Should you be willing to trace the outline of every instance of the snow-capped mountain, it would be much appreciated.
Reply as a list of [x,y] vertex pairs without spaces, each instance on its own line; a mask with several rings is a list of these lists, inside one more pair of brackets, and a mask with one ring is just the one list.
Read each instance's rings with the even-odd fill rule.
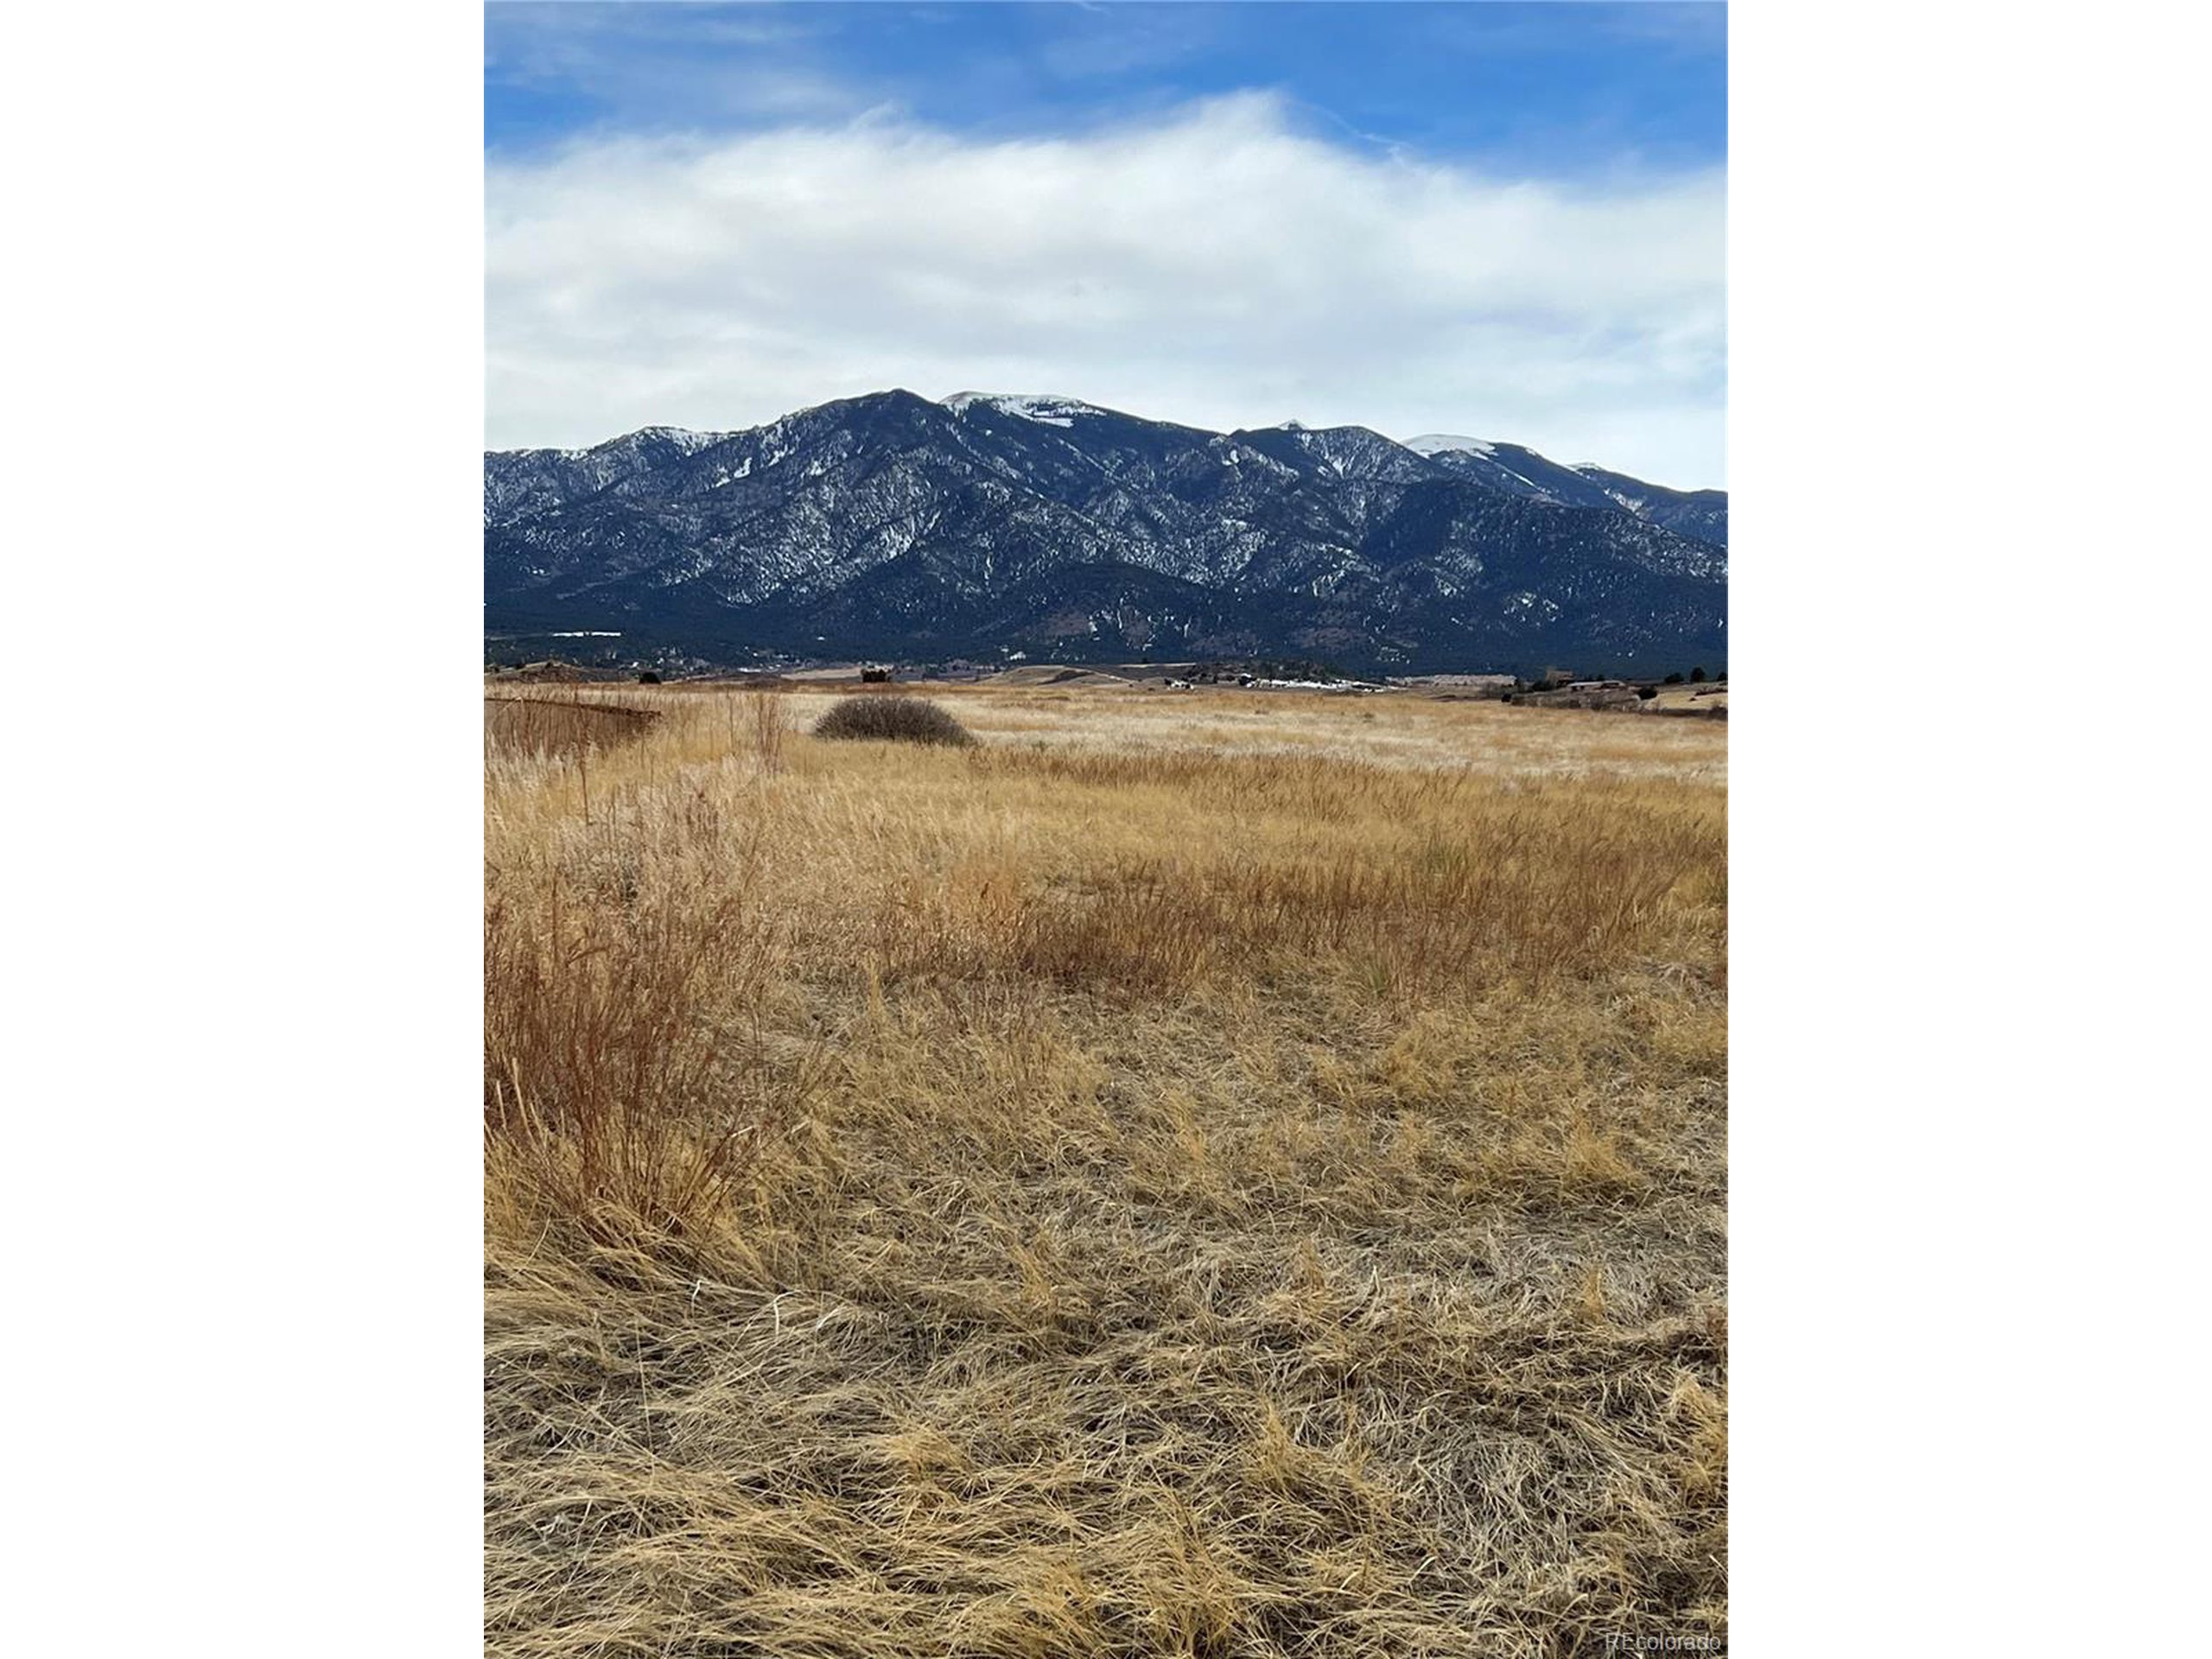
[[700,649],[901,656],[1298,656],[1361,667],[1662,667],[1726,660],[1725,494],[1669,491],[1595,468],[1567,468],[1516,445],[1433,436],[1402,445],[1363,428],[1279,427],[1223,434],[1143,419],[1069,397],[964,392],[937,403],[899,390],[820,405],[749,430],[712,434],[652,427],[588,449],[490,452],[485,461],[486,626],[495,631],[621,630],[626,639]]

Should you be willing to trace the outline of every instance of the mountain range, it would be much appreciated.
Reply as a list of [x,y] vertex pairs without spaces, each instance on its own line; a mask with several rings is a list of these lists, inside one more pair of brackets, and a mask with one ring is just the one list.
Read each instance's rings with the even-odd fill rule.
[[1654,671],[1726,661],[1726,494],[1670,490],[1592,465],[1562,466],[1521,446],[1433,434],[1399,443],[1364,428],[1285,426],[1221,433],[1135,416],[1065,397],[964,393],[938,401],[896,390],[825,404],[747,430],[713,433],[651,427],[588,448],[487,452],[484,497],[486,629],[493,634],[619,632],[628,647],[680,650],[717,660],[849,658],[1107,660],[1291,657],[1362,671]]

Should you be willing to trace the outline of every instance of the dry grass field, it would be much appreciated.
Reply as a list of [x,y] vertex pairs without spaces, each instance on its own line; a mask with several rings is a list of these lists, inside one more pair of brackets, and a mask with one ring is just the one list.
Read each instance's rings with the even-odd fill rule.
[[626,1656],[1545,1656],[1605,1653],[1609,1637],[1726,1634],[1726,726],[1396,697],[1035,689],[931,692],[982,741],[961,750],[811,739],[830,693],[562,688],[518,694],[583,709],[486,705],[486,1651],[518,1659]]

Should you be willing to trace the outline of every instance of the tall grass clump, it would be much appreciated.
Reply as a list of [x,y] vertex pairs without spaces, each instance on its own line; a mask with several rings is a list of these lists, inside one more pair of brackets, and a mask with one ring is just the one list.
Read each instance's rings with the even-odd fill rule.
[[748,722],[753,752],[763,771],[772,773],[783,770],[785,740],[788,728],[781,702],[776,693],[761,688],[747,694],[750,718]]
[[696,1233],[720,1210],[772,1117],[775,1090],[756,1073],[745,1017],[765,972],[769,937],[729,896],[701,906],[649,901],[626,916],[554,886],[539,895],[501,894],[487,908],[485,963],[486,1130],[493,1158],[550,1212],[580,1221],[594,1233],[681,1236]]
[[765,1132],[792,1115],[800,1072],[772,1065],[760,1039],[761,1014],[783,931],[761,890],[765,855],[760,817],[737,792],[649,782],[660,768],[635,747],[612,754],[594,808],[571,796],[556,772],[500,771],[500,810],[489,825],[484,969],[485,1109],[487,1159],[496,1177],[529,1211],[579,1224],[593,1236],[630,1243],[699,1236],[722,1216]]
[[950,715],[933,702],[918,697],[901,696],[869,696],[846,699],[835,705],[816,725],[813,734],[818,738],[903,742],[926,745],[964,747],[973,745],[976,740]]
[[569,696],[492,694],[484,697],[486,742],[495,749],[513,753],[534,753],[572,757],[591,747],[607,747],[643,736],[660,716],[653,710]]

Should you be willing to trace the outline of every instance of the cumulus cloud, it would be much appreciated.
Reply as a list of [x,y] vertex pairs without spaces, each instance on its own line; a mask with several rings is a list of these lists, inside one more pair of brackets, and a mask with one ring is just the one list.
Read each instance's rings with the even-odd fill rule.
[[900,385],[931,397],[966,390],[1055,392],[1199,426],[1360,423],[1399,437],[1440,430],[1527,442],[1562,460],[1592,460],[1679,486],[1720,484],[1725,371],[1724,180],[1719,171],[1576,183],[1491,177],[1459,166],[1361,150],[1298,130],[1276,99],[1244,94],[1142,124],[1052,138],[990,139],[947,134],[889,119],[692,139],[605,137],[525,160],[493,160],[487,171],[488,443],[584,444],[647,423],[739,428],[830,398]]

